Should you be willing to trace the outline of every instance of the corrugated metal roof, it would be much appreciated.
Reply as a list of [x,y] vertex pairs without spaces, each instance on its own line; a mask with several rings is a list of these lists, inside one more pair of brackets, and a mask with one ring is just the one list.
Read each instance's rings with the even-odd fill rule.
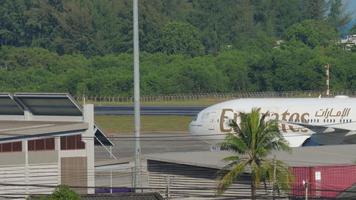
[[356,193],[356,184],[353,185],[349,188],[343,192],[342,192],[335,198],[338,199],[344,199],[342,200],[351,199],[349,200],[355,199]]
[[[37,137],[43,135],[56,135],[65,134],[69,132],[74,132],[83,131],[88,128],[88,124],[84,122],[70,122],[48,121],[26,121],[28,120],[14,121],[0,120],[0,141],[5,140],[12,140],[16,138],[22,138]],[[100,142],[97,141],[100,140],[103,145],[108,146],[114,146],[111,142],[105,135],[102,130],[94,126],[95,136],[95,145],[100,145]]]
[[220,169],[226,165],[227,164],[222,161],[223,158],[231,155],[231,153],[227,152],[218,152],[203,151],[199,152],[174,152],[164,153],[145,155],[146,160],[153,160],[165,162],[166,162],[189,165],[201,167],[205,167],[217,169]]
[[83,122],[69,122],[37,121],[4,121],[0,120],[0,140],[11,140],[21,138],[37,137],[43,135],[57,135],[76,132],[85,130],[88,128],[88,124]]
[[[275,153],[276,158],[283,161],[290,166],[294,167],[305,166],[326,166],[331,165],[354,164],[355,160],[356,145],[330,145],[326,146],[306,147],[292,148],[292,152],[274,152],[270,155],[271,159]],[[220,169],[226,165],[227,163],[222,160],[224,158],[232,154],[224,151],[217,152],[203,151],[197,152],[174,152],[154,154],[149,154],[144,157],[149,160],[154,160],[173,163],[190,165],[194,166],[205,167]]]
[[163,197],[158,193],[120,193],[116,194],[111,194],[113,195],[108,194],[98,195],[100,194],[95,195],[91,195],[83,196],[80,198],[83,200],[163,200]]
[[[103,194],[99,194],[87,195],[83,195],[81,196],[81,200],[164,200],[162,196],[158,193],[154,192],[150,193],[123,193]],[[28,198],[31,199],[40,197],[44,197],[47,195],[32,195]]]

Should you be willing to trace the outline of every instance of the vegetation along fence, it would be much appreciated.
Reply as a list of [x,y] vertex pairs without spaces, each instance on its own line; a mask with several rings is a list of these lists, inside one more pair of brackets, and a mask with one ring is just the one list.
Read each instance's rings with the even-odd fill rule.
[[[226,100],[238,98],[264,98],[273,97],[277,98],[300,97],[326,97],[325,92],[323,91],[269,91],[263,92],[246,92],[224,93],[214,93],[192,94],[180,94],[168,95],[146,96],[141,96],[141,102],[158,102],[181,101],[191,101],[207,99],[218,100]],[[96,103],[126,103],[133,102],[133,97],[125,96],[75,96],[76,100],[80,102],[86,101]],[[330,96],[343,95],[352,96],[356,96],[356,91],[344,90],[346,91],[338,91],[330,92]]]

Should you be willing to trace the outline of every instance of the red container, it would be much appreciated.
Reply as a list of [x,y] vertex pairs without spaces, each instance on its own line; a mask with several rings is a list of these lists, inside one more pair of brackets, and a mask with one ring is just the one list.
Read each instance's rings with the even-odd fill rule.
[[308,196],[315,198],[319,197],[324,198],[332,198],[336,197],[341,193],[356,183],[356,165],[345,165],[341,166],[325,166],[303,167],[293,167],[292,171],[295,177],[294,182],[292,186],[292,195],[299,197],[305,196],[305,188],[303,183],[307,182],[309,187],[308,192]]

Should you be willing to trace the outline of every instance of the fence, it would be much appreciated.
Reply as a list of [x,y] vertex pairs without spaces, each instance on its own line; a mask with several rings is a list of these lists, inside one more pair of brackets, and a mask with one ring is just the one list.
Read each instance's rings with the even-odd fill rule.
[[[277,98],[300,97],[314,97],[325,96],[325,92],[321,91],[267,91],[265,92],[245,92],[223,93],[214,93],[192,94],[183,94],[148,96],[141,96],[140,99],[141,102],[161,102],[184,101],[193,101],[205,99],[208,100],[226,100],[238,98],[264,98],[273,97]],[[91,102],[95,104],[106,103],[129,103],[133,102],[133,97],[121,96],[75,96],[76,100],[80,102],[87,101]],[[352,96],[356,96],[356,91],[344,90],[346,91],[337,91],[331,92],[330,96],[343,95]]]

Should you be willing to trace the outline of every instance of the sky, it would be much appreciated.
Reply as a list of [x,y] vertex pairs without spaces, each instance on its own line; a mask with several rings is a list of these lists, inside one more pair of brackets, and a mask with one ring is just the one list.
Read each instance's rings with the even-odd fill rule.
[[356,0],[343,0],[343,2],[345,6],[346,11],[352,16],[352,18],[351,22],[344,27],[341,31],[343,36],[345,36],[348,32],[356,23]]
[[356,0],[343,0],[345,5],[345,9],[352,14],[353,18],[356,19]]

